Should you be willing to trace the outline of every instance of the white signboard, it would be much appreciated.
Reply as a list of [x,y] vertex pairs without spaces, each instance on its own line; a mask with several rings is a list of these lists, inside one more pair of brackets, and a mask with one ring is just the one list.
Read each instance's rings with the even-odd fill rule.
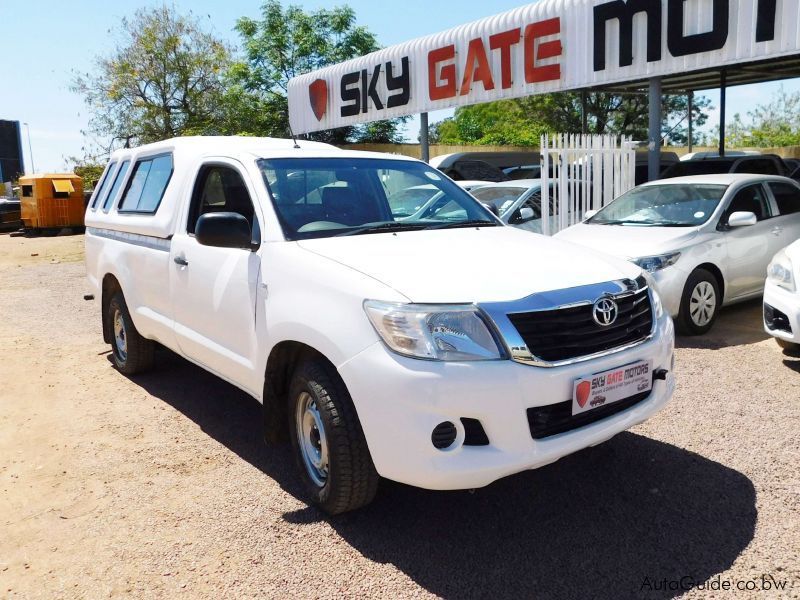
[[401,44],[292,79],[289,84],[290,124],[297,134],[482,102],[702,70],[780,56],[800,54],[800,0],[545,0],[440,33]]

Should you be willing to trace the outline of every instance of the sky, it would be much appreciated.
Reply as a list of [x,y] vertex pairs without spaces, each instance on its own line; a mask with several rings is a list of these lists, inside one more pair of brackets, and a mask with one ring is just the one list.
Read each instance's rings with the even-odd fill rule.
[[[33,165],[37,171],[64,170],[66,157],[81,156],[88,116],[82,98],[68,89],[76,73],[90,71],[96,56],[110,53],[115,47],[115,31],[123,16],[130,15],[139,7],[160,5],[164,2],[143,0],[110,2],[106,0],[0,0],[0,38],[5,53],[12,57],[3,64],[15,66],[13,72],[4,74],[0,88],[0,119],[18,120],[29,125],[23,127],[23,144],[26,167],[31,170],[30,147],[33,152]],[[457,4],[450,0],[404,0],[397,2],[383,2],[379,0],[338,0],[331,2],[293,0],[290,2],[311,11],[347,3],[356,11],[358,23],[373,31],[381,45],[388,46],[502,12],[525,4],[524,0],[460,0]],[[237,18],[242,16],[259,17],[260,0],[177,0],[173,3],[180,12],[192,12],[203,20],[215,34],[236,46],[239,40],[233,29]],[[780,82],[731,88],[728,92],[728,120],[737,112],[744,115],[756,105],[766,103],[779,88]],[[718,90],[706,92],[715,107],[710,113],[709,124],[718,123]],[[408,123],[406,135],[409,141],[416,141],[420,122],[415,118]],[[789,91],[800,90],[800,79],[792,79],[781,84]],[[450,115],[453,111],[439,111],[430,114],[430,121],[434,122]]]

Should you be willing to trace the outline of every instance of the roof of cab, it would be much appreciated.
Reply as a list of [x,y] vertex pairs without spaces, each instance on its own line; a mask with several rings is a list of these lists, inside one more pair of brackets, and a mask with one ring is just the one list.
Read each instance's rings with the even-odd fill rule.
[[331,145],[314,141],[259,137],[235,136],[187,136],[173,138],[128,149],[120,149],[112,153],[111,160],[117,160],[136,155],[153,155],[164,152],[180,153],[186,157],[223,156],[246,158],[281,158],[304,157],[376,158],[412,161],[417,160],[406,156],[358,151],[343,150]]

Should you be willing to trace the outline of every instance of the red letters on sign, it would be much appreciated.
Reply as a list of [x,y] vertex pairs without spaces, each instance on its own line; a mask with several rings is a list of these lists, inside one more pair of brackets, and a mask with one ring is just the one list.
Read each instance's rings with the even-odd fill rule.
[[488,91],[495,88],[490,67],[483,42],[481,38],[477,38],[470,41],[466,61],[464,75],[461,87],[460,95],[467,95],[471,90],[472,81],[482,81],[484,89]]
[[499,49],[501,61],[501,85],[502,89],[507,89],[511,87],[513,83],[512,72],[512,64],[511,49],[513,45],[519,43],[521,30],[518,28],[512,30],[493,35],[489,39],[490,45],[490,49],[494,50]]
[[[442,66],[439,71],[439,63],[455,58],[455,46],[451,45],[440,49],[433,50],[429,53],[428,60],[429,95],[431,100],[439,100],[449,98],[456,95],[456,69],[455,64],[449,64]],[[439,84],[440,79],[443,83]]]
[[525,52],[525,77],[527,84],[560,79],[560,64],[537,66],[537,61],[561,55],[562,49],[560,40],[544,42],[536,43],[538,38],[553,34],[560,33],[560,18],[555,18],[528,25],[525,30],[524,40]]
[[[514,52],[523,36],[522,49],[515,52],[523,54],[525,83],[530,84],[561,79],[560,63],[542,65],[541,61],[562,55],[563,49],[559,39],[541,41],[544,37],[560,34],[560,18],[554,18],[526,25],[523,35],[521,27],[491,35],[488,42],[490,51],[500,51],[500,78],[502,90],[513,87]],[[463,67],[463,74],[459,89],[458,82],[458,73],[455,62],[456,54],[455,44],[432,50],[428,53],[428,72],[429,96],[432,101],[454,98],[457,94],[464,96],[470,94],[474,82],[481,82],[486,91],[495,89],[495,78],[483,38],[475,38],[469,42],[464,62],[458,61]]]

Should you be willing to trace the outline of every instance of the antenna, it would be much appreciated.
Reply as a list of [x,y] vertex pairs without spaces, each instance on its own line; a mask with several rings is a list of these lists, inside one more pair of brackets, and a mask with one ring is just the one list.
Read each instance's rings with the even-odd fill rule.
[[290,135],[294,143],[294,149],[301,149],[297,141],[297,139],[295,135],[292,130],[291,126],[289,123],[288,127]]

